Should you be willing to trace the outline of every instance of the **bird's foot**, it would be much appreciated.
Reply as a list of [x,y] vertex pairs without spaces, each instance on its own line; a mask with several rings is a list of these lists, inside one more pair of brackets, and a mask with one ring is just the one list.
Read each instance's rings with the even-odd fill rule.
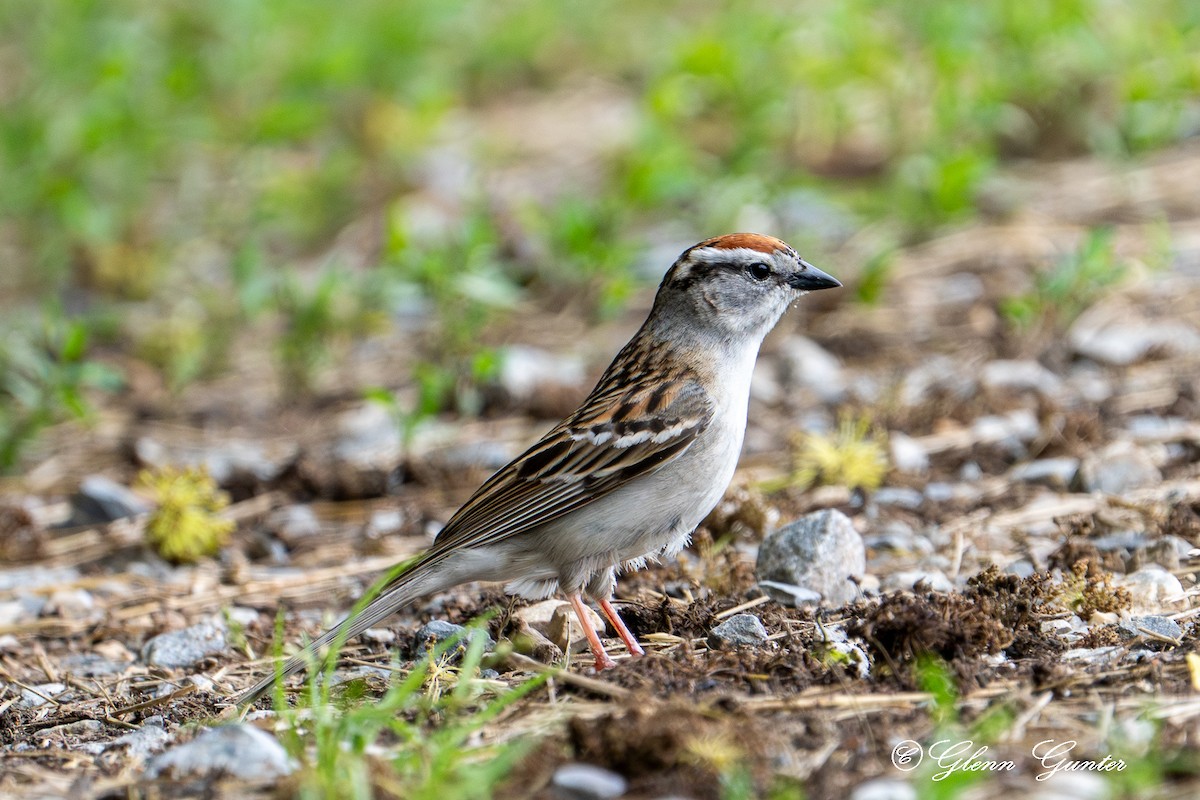
[[626,646],[631,656],[636,657],[643,656],[645,652],[618,614],[616,610],[608,599],[601,599],[599,603],[603,612]]

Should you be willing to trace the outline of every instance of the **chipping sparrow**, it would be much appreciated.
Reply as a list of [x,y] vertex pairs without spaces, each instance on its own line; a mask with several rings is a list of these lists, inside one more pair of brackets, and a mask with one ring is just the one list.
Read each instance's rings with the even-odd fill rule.
[[[357,635],[420,596],[469,581],[506,581],[508,592],[541,599],[559,590],[569,597],[591,646],[597,671],[613,665],[589,619],[581,595],[595,600],[632,655],[643,652],[610,603],[617,569],[640,567],[647,558],[674,555],[686,544],[692,531],[719,501],[734,473],[745,431],[751,376],[761,342],[793,301],[808,291],[841,286],[835,279],[805,262],[783,241],[764,235],[741,233],[709,239],[685,251],[666,274],[647,320],[614,360],[580,408],[488,480],[450,519],[429,550],[358,614],[345,619],[284,664],[284,677],[304,668],[318,648]],[[237,704],[251,703],[274,685],[274,674],[241,695]]]

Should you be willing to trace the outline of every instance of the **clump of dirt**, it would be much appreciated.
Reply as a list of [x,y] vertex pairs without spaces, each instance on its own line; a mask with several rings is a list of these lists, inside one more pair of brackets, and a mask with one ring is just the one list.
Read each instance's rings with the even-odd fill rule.
[[667,705],[636,705],[594,718],[577,717],[569,721],[567,739],[576,760],[610,769],[630,779],[630,795],[637,796],[679,795],[700,798],[716,798],[722,795],[722,775],[735,765],[750,770],[752,780],[766,784],[769,778],[771,736],[751,717],[727,709],[708,713],[692,704],[674,703]]
[[687,638],[705,637],[716,623],[715,615],[721,610],[720,603],[712,596],[699,599],[692,603],[682,603],[664,595],[656,597],[642,593],[636,601],[625,606],[622,611],[622,617],[631,631],[638,637],[653,633],[665,633]]
[[796,635],[776,646],[718,651],[697,652],[685,643],[667,653],[657,653],[627,662],[605,678],[620,685],[666,697],[683,695],[715,695],[726,693],[791,695],[815,684],[833,680],[833,673],[849,672],[849,667],[823,664],[812,655],[812,643]]
[[1163,536],[1174,535],[1184,539],[1194,546],[1200,545],[1200,502],[1180,502],[1171,507],[1162,526],[1161,532]]
[[848,634],[864,639],[873,652],[877,674],[889,673],[908,687],[913,676],[907,667],[921,654],[935,654],[953,666],[964,680],[974,673],[973,665],[982,655],[998,653],[1013,644],[1013,633],[977,599],[959,593],[943,594],[929,592],[920,594],[897,593],[885,596],[879,603],[860,608],[848,626]]
[[860,604],[847,631],[863,639],[873,652],[877,675],[889,674],[909,686],[912,676],[908,666],[921,653],[935,654],[948,662],[963,682],[986,682],[987,671],[978,663],[983,656],[1004,652],[1010,659],[1043,662],[1062,652],[1067,647],[1059,638],[1042,632],[1041,623],[1048,617],[1072,612],[1087,620],[1095,611],[1112,612],[1128,608],[1130,599],[1126,590],[1112,586],[1108,573],[1089,574],[1089,560],[1079,560],[1060,580],[1048,573],[1039,573],[1023,578],[1001,572],[994,564],[969,580],[965,592],[945,594],[927,593],[887,595],[876,604]]

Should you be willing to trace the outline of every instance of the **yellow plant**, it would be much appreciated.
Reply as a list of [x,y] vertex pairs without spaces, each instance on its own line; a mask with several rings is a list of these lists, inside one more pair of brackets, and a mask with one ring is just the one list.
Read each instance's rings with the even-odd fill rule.
[[178,469],[167,468],[155,473],[143,471],[138,479],[138,485],[150,493],[156,505],[147,522],[146,537],[149,544],[164,558],[174,563],[192,563],[205,556],[213,556],[227,540],[235,522],[220,518],[216,513],[229,504],[228,496],[220,490],[206,470],[199,468]]
[[834,431],[825,434],[809,433],[801,436],[795,447],[794,469],[787,483],[792,486],[805,487],[816,485],[838,485],[853,489],[875,489],[881,484],[889,468],[885,435],[872,431],[867,417],[856,418],[843,415]]

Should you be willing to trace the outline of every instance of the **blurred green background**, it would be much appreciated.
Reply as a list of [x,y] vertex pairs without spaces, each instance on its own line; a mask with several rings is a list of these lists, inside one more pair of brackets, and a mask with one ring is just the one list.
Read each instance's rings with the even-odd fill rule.
[[[290,400],[315,391],[314,375],[339,341],[394,335],[396,325],[423,327],[410,377],[420,390],[402,412],[415,417],[464,404],[462,388],[496,368],[479,335],[497,316],[569,304],[598,319],[618,312],[634,290],[654,282],[677,250],[702,237],[741,228],[771,228],[818,259],[869,225],[884,229],[889,243],[905,244],[982,213],[979,192],[1005,161],[1090,154],[1119,160],[1200,133],[1200,5],[1192,0],[945,0],[810,2],[725,2],[357,0],[343,5],[307,0],[5,0],[0,11],[0,469],[11,469],[43,426],[86,411],[93,392],[119,390],[130,358],[152,368],[173,393],[222,373],[240,340],[266,347]],[[880,279],[870,260],[838,267],[860,301],[879,302]]]

